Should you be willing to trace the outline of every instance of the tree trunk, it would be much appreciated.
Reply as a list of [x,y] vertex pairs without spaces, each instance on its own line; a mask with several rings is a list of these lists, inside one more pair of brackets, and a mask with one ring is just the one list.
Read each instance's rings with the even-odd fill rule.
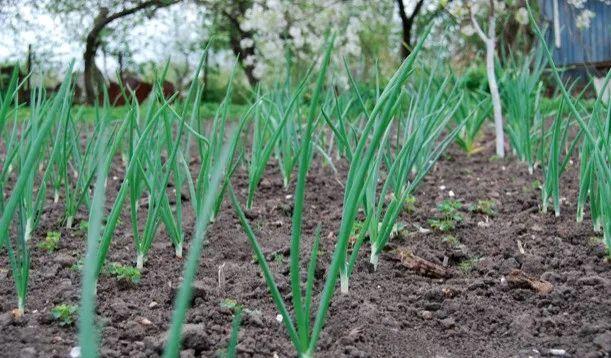
[[86,38],[86,44],[85,51],[83,55],[84,65],[84,73],[85,91],[88,103],[94,103],[98,98],[99,88],[103,79],[102,75],[95,63],[95,58],[99,45],[99,37],[104,28],[109,24],[117,19],[129,16],[147,8],[158,9],[170,6],[178,2],[178,0],[149,0],[141,2],[130,8],[125,8],[118,12],[110,14],[108,8],[100,7],[99,13],[94,20],[93,25]]
[[32,67],[32,60],[33,56],[32,49],[32,45],[28,44],[27,60],[26,65],[26,75],[28,75],[27,82],[27,88],[28,92],[31,91],[32,87],[31,81]]
[[409,26],[410,22],[402,22],[402,36],[401,57],[402,59],[406,59],[411,53],[412,44],[411,43],[411,26]]
[[498,86],[496,79],[495,68],[495,62],[496,32],[494,8],[492,1],[491,2],[491,9],[489,19],[489,23],[488,34],[486,42],[486,66],[489,85],[493,106],[494,119],[496,136],[496,155],[501,158],[505,157],[504,142],[504,138],[502,112],[501,103]]
[[488,35],[484,33],[473,13],[471,8],[469,8],[470,18],[477,34],[482,40],[486,47],[486,68],[489,88],[493,106],[496,140],[496,155],[500,158],[505,157],[504,142],[503,121],[501,103],[495,71],[495,58],[496,36],[496,21],[494,4],[494,0],[490,0],[490,11],[488,19]]
[[412,42],[411,40],[413,27],[415,22],[415,20],[421,10],[425,0],[418,0],[414,9],[411,15],[407,16],[404,5],[403,0],[396,0],[398,8],[402,26],[401,58],[404,59],[408,57],[411,53],[412,49]]
[[241,48],[240,44],[241,40],[245,38],[249,38],[244,31],[238,29],[232,33],[230,42],[232,50],[234,54],[238,59],[243,69],[249,83],[252,88],[258,83],[258,79],[254,75],[254,65],[250,64],[245,64],[244,60],[248,57],[255,54],[254,47]]
[[85,91],[87,103],[92,104],[98,99],[97,90],[99,85],[96,80],[98,76],[96,75],[99,71],[95,63],[95,56],[98,48],[97,41],[97,35],[90,32],[87,37],[85,51],[83,56],[84,64],[84,79]]
[[94,20],[93,25],[86,38],[85,49],[83,56],[84,66],[84,79],[85,91],[87,103],[92,104],[98,99],[99,90],[100,71],[95,63],[95,58],[99,45],[99,37],[101,32],[108,22],[108,17],[109,11],[106,7],[101,7],[98,14]]
[[239,62],[243,69],[249,83],[253,87],[258,83],[258,79],[254,75],[254,64],[247,64],[243,61],[249,56],[255,56],[255,49],[254,45],[243,49],[240,44],[243,39],[249,39],[253,40],[253,31],[243,31],[240,26],[240,20],[244,17],[247,10],[251,5],[251,2],[247,0],[235,0],[230,2],[232,5],[229,9],[225,9],[221,12],[228,21],[229,28],[228,28],[230,37],[229,41],[233,54],[237,57]]
[[494,118],[496,138],[496,155],[501,158],[505,157],[504,144],[503,122],[502,115],[501,103],[495,72],[494,65],[495,43],[495,38],[489,38],[486,45],[486,65],[488,81],[493,105]]

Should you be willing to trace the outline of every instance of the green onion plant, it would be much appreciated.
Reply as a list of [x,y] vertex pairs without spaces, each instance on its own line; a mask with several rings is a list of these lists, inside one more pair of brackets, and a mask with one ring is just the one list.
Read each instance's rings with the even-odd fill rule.
[[245,216],[235,192],[231,189],[231,200],[239,220],[254,251],[275,304],[282,317],[282,321],[295,348],[301,357],[313,357],[335,287],[340,270],[344,266],[347,246],[355,221],[359,204],[363,197],[368,174],[376,161],[376,156],[391,122],[393,110],[400,96],[402,86],[412,69],[415,57],[422,47],[422,40],[389,81],[370,114],[357,145],[353,152],[353,158],[360,158],[351,162],[344,194],[342,219],[332,260],[328,268],[325,283],[321,293],[314,320],[312,321],[314,270],[317,254],[318,239],[315,239],[306,274],[305,291],[301,281],[300,250],[302,238],[301,230],[306,177],[310,162],[312,147],[312,133],[314,129],[321,95],[330,58],[333,40],[331,39],[325,52],[314,91],[312,95],[300,146],[299,167],[294,197],[294,205],[291,230],[290,261],[289,271],[292,299],[293,316],[290,315],[286,303],[279,291],[263,252],[249,223]]
[[[553,59],[551,52],[539,27],[536,22],[529,2],[526,2],[533,31],[541,43],[543,49],[551,68],[553,76],[559,88],[571,114],[575,118],[584,137],[584,143],[582,147],[581,158],[580,186],[578,202],[581,206],[577,214],[579,219],[585,198],[587,193],[590,197],[590,204],[592,220],[595,229],[599,228],[603,230],[604,240],[611,257],[611,211],[608,204],[611,200],[610,192],[611,178],[611,127],[611,110],[603,106],[604,91],[597,97],[592,114],[588,120],[578,108],[578,104],[574,101],[562,80]],[[609,85],[611,73],[606,76],[605,87]]]
[[[34,117],[33,121],[27,123],[21,134],[17,156],[18,173],[8,200],[4,203],[0,223],[0,249],[6,245],[8,253],[12,276],[15,283],[18,302],[17,315],[23,315],[25,308],[30,265],[30,256],[27,236],[31,229],[27,227],[27,220],[32,217],[32,213],[23,213],[37,206],[33,204],[34,176],[40,163],[42,147],[49,139],[52,128],[60,114],[71,106],[70,96],[71,80],[70,76],[66,76],[58,92],[52,100],[48,115],[43,118]],[[17,244],[15,249],[10,238],[12,223],[17,213]],[[5,101],[10,99],[5,97]],[[39,187],[38,192],[42,191]]]
[[506,121],[505,127],[511,147],[519,159],[527,163],[530,175],[534,172],[536,146],[533,140],[538,126],[542,125],[541,116],[536,116],[543,88],[541,77],[546,65],[542,50],[539,48],[528,55],[522,56],[510,56],[506,63],[500,80],[501,84],[501,97],[504,103]]

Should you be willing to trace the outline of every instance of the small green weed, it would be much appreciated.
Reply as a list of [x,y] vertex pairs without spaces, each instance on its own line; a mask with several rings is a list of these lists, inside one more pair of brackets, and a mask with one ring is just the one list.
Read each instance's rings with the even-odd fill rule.
[[456,247],[461,244],[460,243],[459,239],[453,235],[447,235],[442,238],[442,242],[444,242],[448,244],[453,247]]
[[366,230],[365,225],[365,221],[355,220],[349,240],[350,245],[353,246],[355,245],[360,234],[362,230]]
[[415,203],[416,205],[416,197],[412,195],[409,195],[405,200],[403,204],[403,208],[405,212],[410,213],[410,214],[415,212],[416,208]]
[[464,274],[467,274],[471,272],[476,266],[479,261],[479,258],[470,258],[472,259],[467,259],[460,262],[458,265],[459,270]]
[[81,220],[79,224],[79,230],[83,233],[87,233],[88,229],[88,221],[84,220]]
[[454,218],[460,216],[460,220],[463,220],[458,211],[462,208],[462,204],[460,201],[453,199],[444,199],[441,203],[437,205],[437,211],[447,218]]
[[390,236],[391,238],[395,238],[399,237],[403,234],[405,234],[404,231],[407,226],[405,223],[396,222],[393,226],[391,231]]
[[452,231],[456,228],[456,224],[453,220],[449,219],[438,219],[434,218],[436,219],[429,219],[428,222],[432,229],[442,232],[447,232]]
[[496,211],[496,204],[494,200],[478,200],[477,203],[473,203],[469,205],[468,210],[472,212],[477,213],[483,214],[489,216],[494,216]]
[[51,314],[54,320],[58,321],[60,326],[69,326],[73,324],[76,320],[78,308],[76,305],[66,304],[61,304],[56,306],[51,310]]
[[453,230],[456,228],[456,224],[463,221],[463,215],[458,211],[462,208],[462,204],[460,201],[453,199],[446,199],[438,204],[436,210],[437,208],[438,215],[434,218],[428,220],[429,225],[434,229],[441,232],[448,232]]
[[111,276],[115,277],[119,280],[131,282],[136,284],[139,283],[141,276],[140,270],[134,267],[130,266],[123,265],[118,263],[111,263],[108,268],[108,272]]
[[44,250],[48,252],[52,252],[56,250],[58,248],[61,235],[59,232],[51,231],[52,232],[47,232],[47,235],[45,239],[41,242],[38,245],[39,248]]
[[84,263],[83,258],[79,258],[78,260],[69,267],[69,269],[76,272],[80,272],[82,270]]
[[244,306],[238,303],[237,300],[230,298],[226,298],[221,301],[220,306],[223,308],[225,308],[235,312],[243,310]]

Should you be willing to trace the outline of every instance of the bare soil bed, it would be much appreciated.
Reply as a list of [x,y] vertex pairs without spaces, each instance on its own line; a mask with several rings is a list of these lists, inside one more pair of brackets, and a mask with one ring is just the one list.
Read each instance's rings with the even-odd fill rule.
[[[349,295],[335,294],[319,344],[318,357],[530,357],[559,355],[578,357],[608,357],[611,350],[611,275],[602,240],[597,239],[588,218],[582,223],[575,223],[576,167],[569,168],[564,178],[562,216],[539,213],[539,193],[525,167],[513,160],[491,160],[491,147],[470,157],[452,147],[440,160],[417,191],[416,211],[400,217],[408,228],[390,243],[390,248],[381,255],[378,270],[373,272],[368,262],[368,247],[364,247],[350,282]],[[225,303],[234,300],[248,309],[243,319],[238,346],[239,357],[292,357],[295,353],[276,317],[277,313],[243,232],[227,200],[220,214],[208,233],[195,289],[192,309],[188,313],[182,357],[215,357],[223,351],[229,338],[232,310]],[[48,231],[61,231],[60,249],[52,254],[34,248],[26,315],[16,322],[9,312],[17,306],[5,253],[0,259],[0,357],[66,357],[77,343],[76,326],[62,327],[50,317],[50,309],[61,303],[78,304],[80,288],[78,261],[84,254],[85,232],[79,229],[79,221],[68,231],[61,222],[62,204],[48,204],[32,243],[34,247]],[[97,293],[99,321],[102,334],[101,353],[104,357],[154,357],[160,354],[173,308],[173,295],[180,282],[183,262],[177,258],[162,228],[148,257],[140,284],[127,284],[107,276],[101,277]],[[271,165],[256,195],[254,207],[248,214],[284,294],[289,293],[288,262],[292,187],[285,191],[277,167]],[[340,164],[338,177],[327,167],[315,163],[309,173],[304,218],[305,248],[309,248],[317,223],[322,225],[321,255],[316,284],[318,291],[324,279],[324,271],[335,244],[333,234],[340,224],[345,165]],[[441,240],[448,234],[419,230],[433,217],[436,204],[450,195],[467,205],[483,198],[496,201],[496,214],[490,218],[463,209],[464,220],[452,234],[458,241]],[[109,261],[131,264],[135,257],[127,209],[124,214],[109,253]],[[407,268],[398,257],[406,249],[427,262],[443,267],[450,277],[435,277],[426,271]],[[247,187],[247,173],[240,168],[232,181],[243,198]],[[113,199],[123,174],[115,169],[107,188],[109,199]],[[551,292],[543,294],[536,284],[551,284]],[[218,286],[218,270],[223,265],[224,287]],[[191,228],[194,216],[187,210],[184,221]],[[527,277],[520,282],[510,280],[515,276]]]

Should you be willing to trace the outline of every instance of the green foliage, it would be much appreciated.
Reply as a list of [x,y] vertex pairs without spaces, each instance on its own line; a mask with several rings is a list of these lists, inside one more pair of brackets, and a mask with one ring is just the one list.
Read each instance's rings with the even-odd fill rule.
[[[65,120],[71,104],[71,78],[68,74],[56,94],[47,101],[44,97],[44,91],[39,88],[32,91],[31,111],[29,119],[19,129],[20,122],[14,119],[12,130],[6,134],[4,130],[11,110],[19,106],[17,93],[20,87],[16,71],[14,72],[7,92],[0,97],[0,137],[3,141],[6,155],[2,159],[2,165],[0,172],[0,188],[3,192],[0,196],[0,248],[5,247],[8,254],[8,260],[15,285],[19,315],[24,313],[28,288],[30,263],[30,238],[36,227],[46,195],[46,186],[50,173],[48,162],[42,161],[48,156],[47,151],[43,151],[43,146],[52,140],[54,127],[61,121]],[[8,195],[5,187],[9,174],[14,170],[12,189]],[[44,163],[42,176],[35,180],[40,163]],[[67,73],[72,73],[70,67]]]
[[77,261],[70,266],[69,269],[75,272],[80,272],[82,269],[84,265],[84,261],[82,257],[78,259],[77,260]]
[[459,270],[464,274],[467,274],[471,272],[477,265],[479,261],[479,258],[472,258],[461,261],[458,265]]
[[508,135],[510,145],[518,158],[528,164],[530,173],[532,173],[537,154],[537,146],[542,143],[537,141],[537,135],[540,131],[540,127],[544,125],[544,119],[550,114],[540,111],[540,100],[543,89],[541,78],[546,65],[542,51],[538,50],[526,56],[517,55],[511,56],[504,64],[500,78],[501,97],[505,111],[505,130]]
[[56,306],[51,310],[51,314],[54,320],[57,321],[60,326],[70,326],[74,324],[76,320],[78,310],[78,306],[70,304],[61,304]]
[[442,232],[448,232],[453,231],[456,227],[456,223],[454,220],[445,218],[442,219],[434,218],[427,221],[431,227],[435,230]]
[[57,250],[61,236],[62,235],[58,232],[52,231],[51,232],[47,232],[46,238],[41,242],[38,245],[39,248],[44,250],[48,252],[52,252],[56,250]]
[[464,73],[463,77],[461,79],[461,84],[464,89],[471,91],[479,91],[488,92],[488,83],[486,69],[482,63],[478,65],[473,65],[467,68]]
[[470,67],[461,75],[454,73],[451,68],[449,69],[451,81],[454,85],[447,96],[451,96],[454,90],[460,92],[462,99],[459,104],[457,111],[453,117],[456,124],[464,124],[456,138],[456,144],[469,155],[475,154],[483,149],[478,143],[481,133],[481,129],[487,119],[492,116],[492,103],[488,88],[486,71],[484,65],[474,65]]
[[238,335],[241,321],[242,317],[242,308],[237,308],[239,309],[235,310],[234,317],[232,321],[232,326],[230,338],[228,344],[226,358],[234,358],[237,356],[236,351],[237,353]]
[[457,224],[463,221],[463,216],[459,211],[463,206],[461,202],[457,200],[453,199],[446,199],[439,203],[436,209],[437,213],[436,217],[428,220],[429,225],[435,230],[442,232],[449,232],[455,230]]
[[451,220],[457,222],[462,222],[463,218],[459,211],[463,206],[461,202],[457,200],[453,199],[446,199],[437,205],[437,212],[445,219]]
[[448,244],[452,247],[457,247],[460,245],[460,241],[459,240],[456,236],[452,235],[447,235],[442,238],[442,242],[444,242]]
[[108,267],[108,273],[119,280],[130,282],[136,284],[140,282],[141,276],[141,271],[135,267],[123,265],[119,263],[111,263]]
[[[527,2],[529,14],[534,32],[541,42],[543,49],[551,68],[554,78],[572,117],[577,122],[580,132],[584,138],[581,148],[580,157],[580,185],[578,199],[577,218],[579,222],[583,217],[583,209],[588,198],[594,230],[602,230],[609,254],[611,257],[611,206],[607,204],[611,201],[611,168],[609,164],[611,156],[611,106],[604,104],[603,93],[607,92],[602,89],[601,94],[597,97],[589,117],[584,111],[579,102],[574,100],[564,83],[554,62],[552,54],[536,21],[529,3]],[[560,119],[556,117],[554,125],[554,139],[550,149],[550,166],[546,173],[546,180],[552,183],[541,191],[544,195],[543,205],[547,205],[547,196],[550,192],[553,198],[556,215],[559,215],[559,203],[557,199],[559,190],[559,178],[566,160],[558,164],[560,149],[565,139],[559,141],[561,129]],[[605,77],[605,86],[609,85],[611,78],[611,72]],[[574,147],[572,143],[570,147]]]
[[241,311],[245,308],[244,307],[243,305],[238,303],[237,300],[230,298],[226,298],[221,301],[220,306],[223,308],[231,310],[235,312]]
[[[395,222],[392,227],[390,234],[390,238],[395,238],[399,237],[404,234],[404,231],[407,226],[405,223],[397,222]],[[381,222],[380,225],[382,224]]]
[[[347,130],[345,111],[335,105],[339,123],[334,123],[325,110],[319,111],[319,101],[324,94],[323,89],[332,46],[328,46],[326,51],[301,132],[297,183],[295,187],[289,269],[293,314],[289,313],[284,297],[280,292],[257,239],[246,217],[234,190],[230,190],[232,204],[250,243],[258,258],[264,277],[291,341],[300,356],[311,357],[315,353],[320,333],[324,325],[337,280],[341,274],[343,293],[360,246],[355,245],[349,258],[347,249],[354,232],[355,220],[365,194],[376,182],[378,169],[382,161],[388,161],[392,167],[388,182],[389,188],[396,189],[397,197],[388,215],[366,215],[366,227],[377,229],[382,221],[382,242],[377,242],[380,250],[384,247],[384,242],[390,235],[398,214],[402,208],[404,199],[430,168],[446,146],[454,137],[450,135],[439,145],[435,140],[446,125],[436,126],[448,119],[444,114],[435,118],[433,126],[407,127],[400,131],[409,142],[398,153],[390,152],[379,153],[389,145],[387,134],[401,98],[403,85],[412,71],[416,54],[422,49],[422,40],[380,93],[371,112],[366,106],[356,87],[352,86],[355,100],[361,107],[364,119],[360,129]],[[332,260],[327,270],[327,275],[312,325],[313,292],[320,234],[320,229],[316,230],[314,243],[308,263],[304,289],[300,261],[301,230],[307,172],[315,150],[322,154],[316,145],[315,120],[320,111],[323,120],[329,124],[341,148],[339,152],[345,154],[351,164],[344,191],[342,219]],[[422,96],[422,108],[435,107],[438,97],[432,99]],[[405,180],[414,168],[417,176],[410,178],[409,188],[405,188]],[[362,243],[366,230],[361,230],[356,243]],[[340,103],[331,91],[327,97],[335,103]],[[385,201],[387,190],[380,195],[381,201]],[[416,121],[419,116],[415,112],[409,115]],[[423,93],[427,85],[422,83]],[[372,246],[372,252],[380,253]],[[419,156],[420,148],[425,153]]]
[[489,200],[483,199],[485,200],[479,200],[475,203],[471,203],[468,207],[468,210],[472,212],[477,213],[483,214],[489,216],[493,216],[495,215],[496,207],[496,202],[493,200]]
[[416,201],[417,201],[416,197],[412,195],[408,195],[403,202],[403,210],[408,213],[414,213],[416,210]]
[[444,199],[442,202],[437,205],[437,211],[442,214],[446,216],[452,216],[458,212],[458,210],[462,208],[462,203],[459,201],[455,199]]
[[[388,106],[384,113],[391,116],[397,113],[396,134],[385,134],[381,141],[380,158],[373,162],[366,185],[364,203],[365,214],[369,220],[368,234],[371,245],[370,263],[376,268],[379,261],[379,256],[388,241],[397,234],[395,223],[399,214],[403,211],[407,197],[412,194],[447,147],[464,127],[464,122],[458,121],[452,130],[446,130],[459,107],[463,98],[454,89],[449,76],[438,76],[437,71],[440,67],[436,66],[410,84],[409,90],[398,95],[396,102]],[[382,165],[387,168],[386,176],[382,181],[379,175]],[[355,259],[351,257],[344,272],[350,272]],[[404,102],[400,101],[404,93],[410,100]],[[379,197],[377,192],[380,181],[383,185]],[[347,278],[342,274],[345,288]],[[391,198],[388,204],[386,198]],[[440,139],[443,133],[445,137]]]
[[[164,98],[158,89],[147,101],[114,108],[105,103],[98,106],[71,106],[71,84],[68,78],[58,93],[21,109],[14,97],[19,82],[12,76],[6,91],[0,94],[0,137],[5,155],[0,160],[0,247],[6,250],[20,311],[25,308],[30,262],[30,234],[35,230],[47,186],[64,201],[66,224],[70,226],[77,213],[89,212],[89,219],[80,221],[78,228],[87,234],[87,253],[70,268],[82,272],[81,308],[65,304],[54,307],[51,314],[60,325],[73,325],[79,313],[79,343],[86,357],[97,356],[96,285],[101,271],[125,282],[138,283],[143,272],[137,267],[105,262],[112,240],[128,206],[137,262],[142,266],[161,225],[181,258],[184,236],[192,236],[168,335],[165,356],[174,358],[180,351],[181,328],[191,301],[191,285],[199,268],[208,227],[219,211],[226,190],[254,254],[289,337],[300,357],[313,356],[339,279],[342,292],[348,289],[348,280],[365,239],[371,240],[371,262],[374,266],[390,239],[399,235],[406,225],[398,220],[399,215],[416,211],[415,189],[453,140],[470,155],[479,151],[478,136],[491,111],[484,68],[472,65],[461,77],[453,76],[444,66],[416,67],[414,60],[420,46],[386,83],[376,68],[374,81],[357,81],[348,70],[350,88],[345,90],[328,73],[331,68],[332,40],[321,61],[316,61],[294,84],[291,77],[250,93],[240,88],[236,67],[227,79],[210,78],[207,95],[216,102],[203,102],[205,90],[196,79],[185,98]],[[551,202],[558,215],[562,172],[577,156],[580,173],[576,220],[582,220],[586,209],[600,238],[590,239],[589,245],[607,244],[611,256],[611,174],[609,169],[611,108],[600,98],[590,102],[570,96],[558,77],[563,96],[543,100],[538,67],[506,68],[502,86],[511,145],[518,156],[533,168],[541,165],[544,182],[533,182],[541,191],[544,211]],[[334,160],[348,163],[349,169],[343,188],[341,222],[330,261],[323,281],[319,282],[320,226],[306,239],[302,230],[309,169],[315,158],[334,170]],[[294,182],[294,206],[284,214],[292,215],[289,258],[277,253],[268,262],[239,201],[250,207],[270,162],[280,171],[285,189]],[[428,225],[440,233],[445,247],[463,247],[458,238],[450,233],[462,222],[465,211],[494,217],[497,209],[495,200],[481,199],[465,207],[459,200],[448,199],[438,203]],[[234,314],[227,355],[234,356],[241,316],[253,312],[229,297],[219,304]],[[108,214],[105,191],[108,170],[121,155],[123,177]],[[288,265],[290,293],[281,293],[269,264]],[[248,169],[248,191],[236,193],[229,180],[240,164]],[[50,231],[37,247],[50,252],[58,249],[60,233]],[[195,215],[195,226],[186,228],[181,211],[187,204]],[[466,275],[477,265],[478,258],[469,258],[456,265]],[[320,66],[315,84],[311,84],[316,66]],[[251,105],[234,105],[240,98]],[[265,218],[252,225],[261,229]],[[225,88],[222,97],[214,86]]]
[[79,222],[79,231],[84,232],[82,233],[87,233],[88,229],[88,222],[84,220]]
[[[231,74],[226,71],[219,71],[212,68],[208,68],[209,72],[207,76],[208,83],[203,84],[206,89],[202,97],[203,100],[209,103],[221,103],[224,99],[226,95],[227,83],[230,80]],[[251,94],[250,86],[249,85],[244,77],[239,77],[234,83],[234,90],[230,98],[231,104],[238,105],[234,108],[248,104]],[[209,113],[214,114],[214,112],[210,112]]]
[[359,220],[355,220],[354,224],[353,225],[352,232],[350,236],[350,242],[353,246],[357,241],[359,236],[360,236],[363,231],[367,231],[366,221]]

